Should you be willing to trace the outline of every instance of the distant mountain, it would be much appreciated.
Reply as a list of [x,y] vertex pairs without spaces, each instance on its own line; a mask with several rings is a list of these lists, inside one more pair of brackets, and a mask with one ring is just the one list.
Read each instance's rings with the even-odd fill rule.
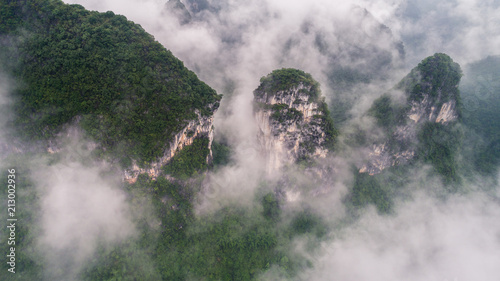
[[349,118],[349,111],[358,101],[359,95],[353,93],[353,89],[360,84],[367,84],[374,81],[383,81],[388,78],[393,70],[402,68],[405,61],[405,49],[403,43],[395,38],[390,28],[380,22],[366,9],[355,6],[349,10],[349,26],[332,18],[333,32],[321,25],[310,22],[304,22],[301,30],[302,34],[295,34],[291,36],[283,54],[293,51],[293,45],[301,41],[300,37],[313,36],[314,40],[314,47],[324,56],[324,60],[329,64],[322,70],[327,78],[327,86],[335,92],[330,101],[336,105],[332,110],[332,115],[339,124]]
[[[123,167],[132,167],[126,174],[127,179],[134,180],[139,173],[148,171],[151,176],[157,176],[161,169],[179,150],[201,138],[207,138],[203,142],[207,149],[200,152],[205,162],[210,156],[213,131],[213,115],[217,110],[221,96],[200,80],[174,56],[139,26],[112,12],[101,13],[88,11],[79,5],[68,5],[58,0],[31,0],[27,1],[5,1],[0,4],[0,16],[1,56],[5,70],[19,82],[14,92],[16,117],[12,126],[17,129],[17,135],[27,140],[51,141],[70,124],[76,124],[95,140],[98,151],[120,161]],[[51,150],[58,150],[56,145]]]

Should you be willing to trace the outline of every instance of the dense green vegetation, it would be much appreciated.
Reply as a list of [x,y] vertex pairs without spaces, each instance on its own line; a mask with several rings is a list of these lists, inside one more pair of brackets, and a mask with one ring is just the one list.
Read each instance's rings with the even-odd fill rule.
[[328,149],[333,151],[336,143],[336,139],[339,134],[338,130],[335,128],[334,123],[327,105],[324,99],[319,105],[319,109],[322,113],[321,115],[317,115],[313,116],[315,120],[319,121],[319,123],[322,128],[323,132],[325,132],[325,138],[324,147]]
[[378,175],[372,176],[366,173],[360,173],[356,172],[354,184],[349,194],[346,199],[347,202],[357,209],[358,208],[363,207],[369,204],[373,204],[379,213],[388,213],[392,211],[393,203],[392,195],[390,192],[390,182],[379,180],[385,175]]
[[208,86],[199,80],[194,73],[186,69],[181,62],[139,26],[112,12],[101,13],[88,11],[79,5],[67,5],[58,0],[31,0],[27,1],[9,1],[0,3],[0,35],[20,40],[2,40],[2,53],[17,48],[18,52],[2,54],[1,58],[10,58],[8,65],[15,66],[9,72],[22,83],[16,90],[15,95],[19,101],[15,108],[17,115],[14,126],[22,136],[28,139],[49,139],[69,122],[79,121],[82,127],[102,145],[102,150],[145,162],[149,162],[162,155],[165,144],[192,119],[196,117],[196,109],[203,115],[211,115],[218,106],[219,96]]
[[276,221],[280,218],[281,211],[280,207],[280,203],[278,199],[274,193],[269,193],[262,197],[262,205],[264,210],[263,212],[263,216],[267,219],[271,220]]
[[441,53],[437,53],[425,59],[404,78],[396,87],[402,89],[409,94],[409,100],[420,101],[423,97],[422,93],[430,94],[431,102],[436,102],[436,106],[440,107],[444,103],[450,100],[455,100],[460,107],[461,102],[458,85],[462,76],[462,72],[460,66],[451,59],[448,55]]
[[[50,139],[70,122],[78,123],[92,137],[100,143],[99,152],[120,159],[123,166],[128,166],[134,158],[142,166],[162,155],[165,144],[197,114],[210,115],[217,109],[220,96],[202,82],[177,59],[138,26],[111,12],[103,13],[91,12],[78,5],[67,5],[58,0],[25,0],[0,2],[0,57],[5,63],[2,67],[20,82],[14,93],[16,98],[16,118],[13,125],[25,139]],[[177,178],[171,181],[163,177],[153,180],[143,173],[134,184],[124,183],[121,187],[127,191],[127,201],[133,209],[147,208],[138,202],[151,202],[151,211],[133,219],[139,233],[125,241],[113,245],[100,244],[96,253],[84,265],[77,278],[83,280],[256,280],[269,269],[278,270],[282,276],[293,278],[309,266],[308,259],[293,251],[294,242],[323,241],[330,230],[320,216],[306,206],[284,205],[282,199],[265,183],[251,206],[226,205],[219,209],[195,215],[194,205],[204,176],[196,176],[209,167],[209,137],[201,136],[178,152],[162,171]],[[21,222],[16,230],[19,247],[15,280],[51,280],[44,254],[37,247],[40,191],[26,177],[31,174],[21,160],[8,162],[19,171],[18,184],[21,188],[18,204],[29,208],[19,208],[18,218]],[[419,101],[424,93],[429,93],[437,105],[454,98],[460,107],[460,97],[456,86],[461,78],[460,67],[444,54],[437,54],[422,61],[397,87],[406,91],[409,101]],[[427,122],[418,127],[417,159],[430,164],[448,185],[460,183],[460,172],[456,163],[463,133],[458,123],[444,124]],[[399,186],[405,186],[409,171],[405,168],[393,167],[373,176],[354,170],[355,178],[345,202],[350,212],[372,204],[380,214],[392,213]],[[338,134],[325,101],[320,96],[319,84],[307,73],[294,69],[280,69],[263,78],[255,96],[288,90],[301,84],[311,88],[301,90],[309,95],[309,102],[317,102],[321,113],[312,117],[311,125],[318,125],[326,135],[324,146],[332,151]],[[465,121],[486,139],[475,159],[478,169],[491,170],[500,162],[498,124],[498,94],[484,99],[485,113],[469,111]],[[388,134],[405,121],[408,108],[394,103],[387,94],[375,101],[369,113]],[[259,105],[272,111],[271,118],[280,123],[297,122],[303,119],[302,113],[284,104]],[[230,163],[231,149],[225,142],[212,142],[214,168]],[[365,79],[345,70],[343,79],[357,81]],[[0,249],[4,253],[8,253],[4,227]],[[313,142],[303,142],[300,147],[310,152],[315,149]],[[8,281],[7,265],[3,262],[0,279]],[[304,169],[312,167],[306,159],[299,159]],[[8,191],[2,188],[0,195],[5,199]],[[392,145],[397,141],[391,138],[388,143]],[[4,213],[0,219],[7,220]],[[62,265],[60,271],[68,270]]]
[[[434,172],[440,176],[445,184],[446,189],[450,191],[458,191],[461,180],[461,172],[459,168],[458,160],[463,138],[463,130],[459,122],[452,122],[445,124],[426,121],[416,124],[416,139],[409,139],[402,141],[394,135],[397,126],[406,125],[411,101],[422,101],[424,94],[428,94],[431,99],[429,107],[434,106],[438,108],[446,101],[455,100],[458,106],[456,110],[460,115],[461,109],[461,101],[459,91],[457,87],[461,77],[461,71],[459,65],[455,63],[446,54],[436,54],[425,59],[407,76],[395,87],[406,92],[407,98],[407,104],[399,104],[393,101],[390,95],[386,94],[375,100],[367,114],[375,118],[377,125],[385,130],[387,136],[385,144],[389,146],[389,153],[393,154],[410,149],[415,151],[415,158],[411,160],[412,166],[390,167],[377,174],[372,176],[354,170],[355,180],[349,194],[346,198],[346,202],[355,209],[372,204],[376,207],[379,213],[388,213],[392,211],[394,195],[399,192],[399,188],[405,185],[405,180],[409,177],[410,167],[416,169],[416,163],[431,164]],[[354,142],[366,145],[363,139]]]
[[[407,77],[403,79],[399,86],[405,86],[405,90],[408,94],[408,101],[414,100],[418,101],[422,99],[423,93],[429,94],[435,107],[439,108],[445,102],[452,100],[456,101],[456,110],[460,121],[462,108],[460,94],[458,87],[462,74],[461,67],[448,56],[444,54],[434,54],[436,55],[424,59]],[[461,145],[463,132],[458,127],[457,123],[445,124],[425,122],[420,129],[419,127],[418,136],[419,145],[416,157],[432,164],[436,172],[441,175],[446,183],[457,183],[460,179],[457,171],[458,167],[457,162],[457,153]]]
[[285,104],[274,104],[271,109],[272,111],[271,118],[276,121],[283,124],[290,123],[298,122],[302,120],[303,116],[302,112],[299,111],[294,108],[287,107],[289,106]]
[[212,151],[213,157],[212,164],[215,169],[219,166],[223,166],[228,164],[231,160],[231,147],[223,141],[215,141],[215,139],[212,143]]
[[165,173],[181,179],[186,179],[192,176],[197,173],[206,169],[208,165],[207,159],[209,155],[209,141],[208,137],[204,136],[205,137],[198,137],[194,139],[192,144],[185,147],[181,150],[177,152],[167,165],[164,166]]
[[444,181],[447,183],[458,183],[460,180],[458,169],[457,160],[458,153],[462,142],[463,133],[459,126],[452,124],[444,125],[440,123],[431,123],[429,122],[424,124],[418,134],[419,146],[417,152],[418,158],[423,160],[432,164],[436,172],[443,176]]
[[[0,196],[5,199],[1,206],[5,208],[0,217],[5,223],[9,217],[7,217],[7,201],[8,191],[6,183],[7,181],[8,169],[15,169],[16,201],[16,208],[15,217],[17,220],[15,230],[15,245],[9,245],[8,242],[9,233],[4,222],[0,231],[0,251],[4,253],[0,267],[0,280],[41,280],[42,273],[44,268],[44,261],[43,254],[36,249],[36,243],[42,230],[35,224],[37,220],[37,214],[40,210],[37,193],[33,184],[28,177],[30,170],[26,165],[27,158],[21,157],[16,159],[9,158],[9,166],[5,167],[3,162],[2,164],[0,176],[4,179],[5,187],[0,189]],[[10,279],[15,275],[7,271],[10,267],[7,263],[6,255],[10,254],[9,247],[15,247],[16,268],[15,279]]]
[[273,266],[277,266],[285,276],[293,276],[304,264],[302,258],[290,253],[289,247],[291,239],[303,235],[311,235],[321,238],[327,230],[321,219],[310,210],[300,210],[293,213],[290,219],[285,219],[279,207],[279,201],[273,193],[266,193],[259,201],[261,207],[257,206],[251,209],[234,206],[225,207],[212,214],[195,217],[192,210],[193,190],[172,183],[163,179],[152,181],[142,175],[135,184],[129,186],[130,191],[139,190],[152,194],[156,214],[161,222],[159,231],[146,226],[140,230],[144,232],[138,240],[132,240],[107,251],[100,251],[97,258],[83,273],[83,280],[118,280],[137,275],[130,271],[135,268],[132,262],[144,257],[144,253],[148,253],[155,270],[146,270],[145,274],[150,277],[161,276],[159,280],[184,280],[200,278],[207,280],[254,280],[263,272]]
[[[77,278],[83,280],[189,280],[197,279],[210,280],[257,280],[260,274],[271,268],[279,271],[282,276],[293,277],[302,269],[311,265],[306,258],[292,251],[292,240],[299,237],[317,239],[323,239],[328,230],[322,219],[311,210],[306,208],[297,208],[284,214],[280,207],[280,199],[273,193],[265,193],[256,197],[255,205],[250,207],[228,206],[209,214],[194,215],[193,203],[196,192],[195,185],[187,186],[171,182],[163,178],[152,180],[142,174],[134,184],[124,184],[123,188],[129,193],[127,200],[132,208],[147,210],[146,202],[152,201],[152,213],[146,212],[134,219],[138,233],[124,241],[112,244],[100,244],[90,260],[86,260]],[[65,276],[67,268],[61,268],[61,272],[51,272],[47,275],[48,264],[36,244],[40,231],[35,225],[39,217],[38,205],[39,190],[22,176],[17,181],[24,188],[18,202],[24,206],[32,206],[19,209],[18,218],[22,222],[16,232],[19,249],[16,253],[16,275],[8,275],[6,262],[2,265],[1,280],[53,280],[54,276]],[[7,252],[6,236],[2,228],[2,249]],[[19,175],[29,174],[28,170],[18,170]],[[7,195],[4,188],[2,194]]]
[[[268,75],[260,79],[260,84],[254,93],[257,96],[261,96],[265,93],[272,95],[280,91],[285,91],[297,87],[302,84],[306,88],[301,90],[309,95],[309,101],[316,101],[320,96],[320,88],[319,83],[314,80],[311,75],[301,70],[289,68],[282,68],[284,69],[275,70]],[[308,86],[310,89],[306,89]]]

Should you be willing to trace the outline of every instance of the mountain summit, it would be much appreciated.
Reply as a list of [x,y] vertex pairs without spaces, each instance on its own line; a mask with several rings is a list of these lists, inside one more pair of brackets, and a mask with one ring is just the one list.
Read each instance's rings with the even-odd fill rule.
[[385,142],[373,144],[369,162],[360,168],[360,172],[366,172],[372,175],[379,173],[388,167],[409,162],[416,158],[423,160],[432,164],[438,172],[448,179],[455,178],[455,166],[454,156],[461,139],[459,130],[455,127],[461,116],[461,102],[458,87],[462,74],[460,66],[447,55],[439,53],[425,59],[415,68],[396,86],[394,90],[403,92],[407,101],[403,103],[398,103],[389,95],[384,95],[375,101],[369,112],[376,120],[377,124],[384,129],[387,134],[387,138]]

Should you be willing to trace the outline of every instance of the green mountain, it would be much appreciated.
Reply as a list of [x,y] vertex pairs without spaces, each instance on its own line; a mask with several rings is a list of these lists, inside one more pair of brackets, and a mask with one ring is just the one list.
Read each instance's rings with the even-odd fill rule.
[[419,160],[432,165],[437,173],[443,176],[444,181],[458,181],[456,158],[461,144],[462,134],[458,125],[461,119],[461,102],[458,87],[462,74],[461,67],[445,54],[436,54],[425,59],[404,78],[393,90],[403,92],[407,100],[399,103],[387,94],[374,101],[373,105],[369,112],[376,120],[377,124],[386,130],[387,138],[385,142],[374,145],[371,162],[362,167],[360,171],[376,174],[389,167]]
[[[135,172],[148,165],[161,166],[171,159],[177,150],[192,143],[195,138],[203,137],[210,140],[203,143],[211,146],[212,130],[212,116],[218,107],[221,96],[200,80],[166,49],[139,26],[112,12],[101,13],[88,11],[79,5],[68,5],[58,0],[29,0],[25,1],[3,1],[0,5],[1,58],[5,66],[4,70],[19,82],[14,91],[16,117],[12,125],[17,131],[17,135],[30,140],[51,140],[69,124],[77,124],[98,143],[98,150],[114,159],[119,159],[125,168],[135,164]],[[203,160],[212,152],[203,149]]]
[[367,114],[375,118],[376,124],[383,130],[384,138],[370,143],[365,140],[361,146],[371,145],[368,159],[355,174],[355,180],[347,201],[355,207],[359,207],[368,204],[375,204],[379,212],[391,212],[393,203],[393,198],[400,187],[405,185],[409,176],[409,170],[428,165],[432,166],[433,174],[438,176],[449,190],[458,190],[462,177],[459,162],[459,158],[463,143],[462,110],[461,98],[458,87],[462,74],[461,67],[447,55],[438,53],[425,59],[395,86],[391,91],[403,93],[403,100],[394,97],[400,96],[388,93],[375,100]]
[[[472,129],[474,133],[468,136],[472,138],[468,141],[473,151],[473,165],[480,172],[489,174],[495,173],[500,162],[500,121],[500,115],[498,109],[500,106],[500,57],[496,56],[491,56],[465,66],[465,77],[460,85],[460,89],[464,102],[464,107],[463,120],[465,125]],[[476,139],[480,139],[479,143]]]
[[337,134],[326,103],[321,95],[319,83],[314,80],[311,75],[300,70],[294,69],[279,69],[262,78],[259,86],[254,92],[254,114],[259,130],[257,138],[262,152],[267,156],[268,171],[278,170],[283,165],[295,163],[299,160],[309,160],[320,157],[325,157],[333,148]]

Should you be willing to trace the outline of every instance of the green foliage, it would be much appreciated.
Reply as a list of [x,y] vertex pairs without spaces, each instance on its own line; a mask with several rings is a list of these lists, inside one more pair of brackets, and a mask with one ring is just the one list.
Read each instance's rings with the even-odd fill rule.
[[274,193],[269,193],[264,196],[262,200],[262,204],[264,209],[263,215],[266,219],[273,220],[275,221],[279,219],[281,212],[279,202]]
[[[42,234],[42,229],[35,223],[39,220],[40,206],[38,200],[37,190],[28,176],[32,171],[26,165],[27,161],[27,157],[9,157],[0,163],[1,168],[0,178],[2,179],[4,187],[0,189],[0,195],[3,198],[1,206],[5,209],[0,213],[0,218],[4,222],[0,232],[0,250],[3,254],[2,263],[0,266],[0,280],[44,280],[44,273],[46,262],[44,258],[44,254],[37,250],[38,239]],[[15,169],[15,178],[13,178],[16,189],[15,206],[15,238],[15,244],[9,245],[10,230],[7,227],[7,219],[12,218],[7,216],[7,204],[8,194],[7,181],[8,169]],[[10,247],[15,247],[15,257],[16,261],[15,270],[15,275],[8,271],[10,267],[7,263],[7,259],[6,255],[10,255]],[[9,163],[9,166],[5,166],[4,163]]]
[[337,129],[335,128],[334,123],[327,105],[324,100],[319,103],[319,111],[323,113],[320,115],[313,116],[316,121],[314,122],[319,122],[323,132],[325,133],[325,140],[324,147],[332,151],[335,149],[336,139],[339,133]]
[[373,102],[373,104],[368,113],[376,119],[377,125],[383,128],[388,131],[390,131],[394,129],[396,125],[400,125],[406,121],[406,108],[402,106],[397,105],[393,103],[391,97],[386,94],[380,97]]
[[231,160],[231,149],[228,145],[223,142],[212,141],[212,148],[213,158],[212,163],[214,167],[227,165]]
[[20,8],[16,2],[18,1],[2,1],[0,4],[0,17],[2,21],[0,25],[0,36],[11,32],[15,32],[19,25],[21,25],[23,20],[20,16]]
[[309,96],[310,101],[315,101],[320,97],[320,92],[319,83],[314,80],[311,75],[301,70],[288,68],[283,68],[278,70],[275,70],[268,75],[260,79],[261,83],[255,92],[254,92],[256,96],[260,96],[266,93],[270,94],[274,94],[280,91],[288,90],[294,87],[298,87],[301,83],[302,84],[307,87],[311,87],[310,90],[303,89]]
[[[193,194],[191,189],[168,181],[164,178],[159,178],[155,181],[151,180],[146,174],[141,174],[134,184],[125,186],[129,193],[129,198],[133,204],[134,197],[151,197],[154,213],[147,213],[135,220],[138,231],[137,236],[112,246],[100,246],[97,252],[85,266],[79,276],[81,280],[170,280],[163,277],[157,263],[160,258],[168,253],[160,253],[158,246],[164,241],[171,241],[177,243],[183,242],[186,236],[182,227],[193,221],[192,207],[191,202]],[[145,206],[131,205],[135,208],[146,210]],[[145,202],[143,199],[138,202]]]
[[445,183],[456,183],[460,182],[460,177],[458,171],[457,161],[456,157],[462,141],[463,134],[461,130],[458,126],[448,125],[444,125],[440,123],[433,123],[429,122],[424,124],[418,134],[419,144],[419,148],[417,152],[418,157],[427,162],[432,164],[436,172],[443,176]]
[[252,280],[275,259],[275,249],[277,245],[277,235],[275,231],[269,223],[257,217],[255,218],[250,217],[248,213],[234,208],[220,210],[216,215],[215,221],[206,218],[202,221],[197,221],[196,229],[190,234],[189,240],[198,242],[198,247],[189,247],[190,256],[186,257],[188,261],[196,265],[192,269],[195,274],[199,276],[203,276],[211,280]]
[[[132,209],[141,209],[139,213],[134,212],[133,220],[136,225],[137,234],[126,240],[115,244],[104,243],[100,245],[90,260],[86,260],[77,278],[81,280],[212,280],[257,280],[260,274],[271,268],[279,270],[285,277],[292,277],[309,264],[305,258],[293,252],[292,241],[299,235],[314,235],[314,241],[325,236],[326,228],[320,218],[309,210],[296,211],[290,219],[284,219],[278,197],[272,192],[256,198],[256,205],[251,207],[230,206],[211,213],[198,216],[194,215],[193,204],[196,188],[169,181],[161,177],[153,181],[145,174],[141,174],[133,185],[124,183],[124,188],[128,193],[127,199]],[[25,176],[32,173],[24,169],[19,169],[19,183],[23,192],[19,197],[19,204],[26,207],[18,209],[19,220],[23,222],[16,232],[19,244],[17,272],[14,276],[4,270],[0,273],[4,280],[47,280],[45,254],[36,252],[36,242],[41,230],[36,227],[39,197]],[[22,159],[18,162],[9,161],[13,167],[25,166],[26,160]],[[4,229],[0,231],[4,251],[6,246]],[[151,199],[151,209],[142,203],[150,201],[143,198]],[[6,188],[0,192],[6,198]],[[1,268],[6,269],[6,263]]]
[[[162,280],[190,280],[194,279],[215,280],[255,280],[262,273],[272,267],[278,268],[286,276],[294,276],[302,266],[302,257],[291,254],[290,247],[292,240],[299,235],[313,234],[322,238],[326,229],[321,219],[308,210],[296,212],[290,220],[283,220],[278,199],[274,193],[268,193],[256,199],[259,205],[249,208],[229,206],[212,213],[195,217],[193,213],[193,190],[188,187],[173,183],[161,178],[155,181],[142,174],[134,185],[127,186],[130,192],[140,190],[155,195],[152,197],[155,212],[161,223],[159,230],[149,226],[141,227],[140,239],[129,241],[107,251],[100,251],[97,258],[86,267],[83,280],[129,280],[130,276],[138,276],[133,270],[142,270],[145,276],[150,276],[152,281],[159,274]],[[149,260],[149,265],[139,269],[132,262],[143,265],[140,259]],[[158,235],[150,234],[158,231]]]
[[369,204],[373,204],[377,209],[378,213],[389,213],[392,211],[393,205],[392,197],[388,187],[386,182],[383,183],[378,180],[377,176],[372,176],[366,173],[360,173],[355,170],[355,179],[354,184],[350,193],[347,197],[347,202],[351,204],[356,208],[363,207]]
[[[415,101],[420,103],[426,94],[430,97],[426,114],[430,114],[431,106],[439,108],[446,102],[452,100],[456,102],[456,111],[461,118],[461,100],[458,88],[462,73],[459,65],[452,61],[450,57],[444,54],[436,54],[425,59],[404,78],[396,87],[405,91],[408,102],[406,106],[394,104],[389,95],[384,95],[375,101],[368,113],[375,117],[378,125],[385,129],[389,136],[388,143],[393,151],[406,150],[410,146],[417,146],[416,158],[432,165],[437,173],[443,176],[445,183],[449,184],[459,182],[457,158],[458,150],[462,142],[462,132],[456,122],[445,124],[430,122],[425,122],[417,124],[417,131],[418,143],[414,140],[403,142],[393,137],[396,126],[404,124],[408,118],[409,104]],[[376,187],[375,183],[367,183]]]
[[194,218],[189,192],[183,195],[183,188],[172,184],[166,181],[159,182],[149,181],[148,185],[157,189],[156,206],[158,216],[161,218],[162,228],[159,240],[155,248],[157,253],[153,255],[157,269],[161,275],[162,280],[182,280],[198,278],[204,278],[208,280],[254,280],[262,272],[268,269],[271,265],[284,266],[289,273],[293,270],[293,261],[289,259],[281,249],[289,242],[288,238],[281,235],[276,223],[280,220],[279,209],[276,198],[272,195],[266,195],[262,200],[263,209],[271,210],[272,219],[254,209],[249,209],[237,207],[226,207],[212,214]]
[[12,75],[24,83],[15,91],[19,101],[16,107],[17,118],[14,125],[22,136],[28,139],[44,139],[53,137],[66,123],[79,120],[82,127],[99,142],[103,150],[116,156],[127,155],[140,163],[152,161],[163,153],[164,145],[191,120],[195,118],[197,109],[202,115],[212,115],[221,97],[212,89],[201,81],[167,50],[139,26],[112,12],[102,13],[86,11],[81,5],[67,5],[58,0],[32,0],[11,2],[0,7],[0,26],[2,31],[25,30],[29,36],[18,42],[19,56],[11,56],[17,63]]
[[294,108],[288,107],[288,105],[284,104],[273,104],[271,108],[272,112],[271,117],[273,120],[283,124],[284,123],[288,123],[292,122],[292,123],[301,121],[303,118],[303,114],[299,111]]
[[194,139],[192,144],[185,147],[181,150],[176,153],[175,155],[167,165],[165,165],[164,170],[166,173],[181,179],[186,179],[198,172],[205,170],[207,167],[207,158],[209,155],[209,141],[208,137],[202,136]]
[[306,233],[311,233],[317,236],[317,237],[321,237],[326,234],[326,227],[319,216],[315,214],[309,209],[305,209],[305,210],[298,212],[293,218],[291,222],[290,229],[292,236],[299,235],[308,234]]
[[131,280],[161,280],[159,273],[154,269],[154,264],[146,262],[150,259],[149,253],[143,251],[138,244],[128,241],[129,242],[122,243],[108,251],[101,247],[96,255],[99,258],[95,258],[80,274],[80,279],[89,281],[96,280]]

